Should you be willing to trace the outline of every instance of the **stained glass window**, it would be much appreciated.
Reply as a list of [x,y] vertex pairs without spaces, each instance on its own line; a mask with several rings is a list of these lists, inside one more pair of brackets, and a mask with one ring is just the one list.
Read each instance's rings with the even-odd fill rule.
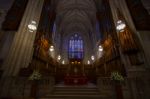
[[69,40],[69,59],[83,59],[83,41],[81,37],[82,36],[80,36],[76,34],[73,36],[72,35],[70,39]]

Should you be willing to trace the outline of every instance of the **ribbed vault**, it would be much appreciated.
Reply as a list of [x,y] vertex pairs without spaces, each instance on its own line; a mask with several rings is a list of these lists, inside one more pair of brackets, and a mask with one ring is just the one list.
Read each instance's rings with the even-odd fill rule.
[[92,32],[93,30],[93,26],[94,28],[96,17],[96,13],[95,15],[96,11],[95,5],[93,1],[94,0],[58,0],[56,10],[57,15],[56,18],[56,24],[58,28],[57,27],[58,32],[66,35],[66,33],[78,32],[81,33],[88,33],[88,31]]
[[[85,54],[86,56],[84,57],[88,58],[91,56],[92,52],[93,38],[91,38],[92,34],[93,36],[95,32],[96,18],[96,13],[97,9],[94,0],[53,0],[54,6],[55,4],[56,18],[55,23],[57,28],[56,29],[57,32],[55,32],[62,36],[60,36],[60,43],[61,41],[62,45],[57,47],[61,50],[59,52],[63,53],[62,54],[62,56],[66,57],[67,60],[67,44],[69,37],[75,33],[77,33],[82,36],[83,40],[84,40]],[[87,60],[86,58],[85,60]]]

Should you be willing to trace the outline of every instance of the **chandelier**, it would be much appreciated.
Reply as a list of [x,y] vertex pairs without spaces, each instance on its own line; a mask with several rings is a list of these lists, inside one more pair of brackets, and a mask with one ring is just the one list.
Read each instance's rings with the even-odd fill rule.
[[117,22],[116,29],[118,32],[123,32],[126,26],[126,25],[122,20],[118,20]]
[[31,21],[31,22],[28,26],[29,32],[34,32],[36,29],[37,31],[36,22],[37,21]]

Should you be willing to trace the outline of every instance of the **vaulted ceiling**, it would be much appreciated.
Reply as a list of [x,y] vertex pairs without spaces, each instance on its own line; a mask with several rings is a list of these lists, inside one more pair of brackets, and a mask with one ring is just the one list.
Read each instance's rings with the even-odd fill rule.
[[56,18],[57,32],[61,33],[65,35],[67,35],[69,33],[76,33],[74,32],[83,33],[88,33],[93,31],[94,29],[94,27],[96,23],[96,10],[94,0],[57,0],[56,12],[57,14],[56,13]]
[[[56,6],[56,11],[57,15],[56,22],[58,28],[58,32],[63,33],[80,32],[84,33],[91,32],[92,32],[94,24],[95,24],[96,17],[95,13],[96,11],[95,4],[99,4],[100,7],[100,1],[102,0],[52,0],[53,4],[54,2]],[[11,5],[14,0],[0,0],[0,8],[1,14],[3,11],[1,10],[8,10],[8,7],[9,9]],[[146,8],[149,9],[150,9],[150,4],[149,0],[141,0]]]

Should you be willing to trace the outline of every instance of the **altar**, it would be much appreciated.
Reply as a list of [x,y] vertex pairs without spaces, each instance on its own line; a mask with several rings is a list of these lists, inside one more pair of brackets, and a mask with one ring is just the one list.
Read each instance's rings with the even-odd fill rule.
[[87,84],[88,80],[86,76],[80,75],[69,75],[64,78],[64,83],[67,85],[83,85]]
[[68,71],[66,76],[64,78],[64,83],[67,85],[83,85],[87,84],[88,80],[88,79],[84,72],[84,67],[82,63],[82,60],[80,59],[70,59],[70,63],[68,67]]

